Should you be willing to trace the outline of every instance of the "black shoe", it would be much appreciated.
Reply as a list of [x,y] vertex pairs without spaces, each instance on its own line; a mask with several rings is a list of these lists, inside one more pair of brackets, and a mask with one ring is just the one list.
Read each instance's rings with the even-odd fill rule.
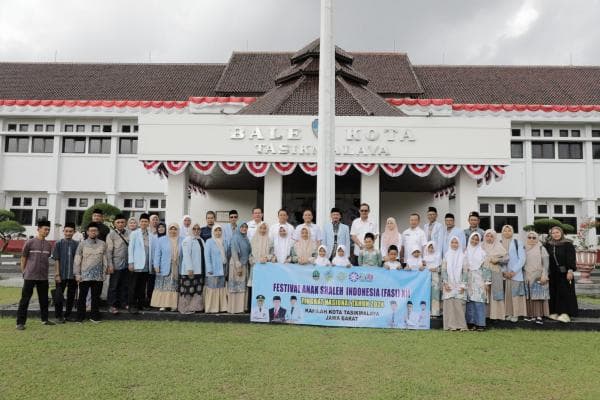
[[66,320],[65,318],[57,318],[56,321],[56,323],[61,324],[65,324]]
[[65,320],[68,322],[78,322],[78,320],[76,318],[72,317],[67,317]]
[[52,321],[46,320],[48,321],[42,321],[42,325],[48,326],[52,326],[56,325],[56,323]]
[[16,327],[16,329],[22,331],[26,329],[25,325],[23,324],[17,324]]
[[137,308],[133,307],[129,307],[128,312],[131,314],[139,314],[139,310]]

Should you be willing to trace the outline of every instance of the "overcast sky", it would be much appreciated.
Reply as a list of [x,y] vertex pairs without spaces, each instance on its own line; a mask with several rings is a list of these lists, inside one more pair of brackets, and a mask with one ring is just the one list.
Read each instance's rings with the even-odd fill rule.
[[[69,0],[0,0],[0,61],[54,61],[122,62],[226,62],[233,50],[295,51],[319,35],[319,0]],[[600,65],[600,0],[537,0],[505,1],[457,0],[335,0],[335,38],[338,45],[349,51],[406,51],[414,64],[517,64]]]

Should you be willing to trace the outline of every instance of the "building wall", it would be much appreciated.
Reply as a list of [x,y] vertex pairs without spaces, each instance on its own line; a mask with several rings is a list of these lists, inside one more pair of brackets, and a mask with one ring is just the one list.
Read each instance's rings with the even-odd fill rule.
[[[205,225],[205,213],[210,210],[217,212],[228,212],[233,209],[237,210],[239,214],[239,221],[245,222],[250,220],[252,215],[252,208],[256,206],[258,193],[256,190],[210,190],[205,195],[197,194],[192,194],[190,201],[190,215],[194,222],[199,222],[201,226]],[[219,218],[219,223],[227,222],[226,217],[224,222]]]

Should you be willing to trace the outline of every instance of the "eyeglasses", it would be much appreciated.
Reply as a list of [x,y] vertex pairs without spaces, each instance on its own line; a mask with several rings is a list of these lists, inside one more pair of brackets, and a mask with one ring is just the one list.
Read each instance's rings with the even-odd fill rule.
[[527,239],[536,239],[536,237],[530,236],[528,236]]
[[237,215],[233,215],[228,217],[231,219],[236,219],[239,217]]
[[369,210],[367,209],[362,209],[358,211],[362,212],[369,212]]

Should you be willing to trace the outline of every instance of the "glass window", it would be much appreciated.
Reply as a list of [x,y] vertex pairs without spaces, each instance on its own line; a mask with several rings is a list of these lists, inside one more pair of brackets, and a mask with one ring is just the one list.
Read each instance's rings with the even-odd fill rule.
[[571,130],[571,137],[581,137],[581,133],[580,130]]
[[523,142],[511,142],[511,158],[522,159],[523,157]]
[[134,125],[133,128],[133,132],[136,133],[137,133],[139,128],[138,129],[138,125]]
[[94,200],[94,204],[100,204],[104,202],[104,199],[99,198],[95,198]]
[[32,137],[32,153],[53,153],[53,137]]
[[85,132],[85,125],[77,125],[76,128],[76,132]]
[[157,199],[151,199],[150,202],[149,208],[154,209],[159,208],[159,200]]
[[28,132],[28,124],[19,124],[19,131],[22,132]]
[[480,213],[489,213],[489,204],[485,203],[481,203],[479,207],[480,211]]
[[18,153],[29,153],[29,137],[21,137],[15,136],[13,137],[7,136],[5,142],[5,152]]
[[518,223],[518,217],[516,216],[495,216],[494,219],[494,228],[497,232],[501,232],[502,228],[504,225],[508,225],[512,226],[516,234],[517,233],[518,233],[519,224]]
[[76,207],[77,205],[77,199],[75,198],[69,198],[68,201],[68,207]]
[[575,217],[556,217],[554,218],[560,221],[560,222],[564,224],[568,224],[572,226],[576,229],[577,229],[577,218]]
[[86,198],[80,198],[79,201],[79,207],[88,207],[88,199]]
[[512,136],[515,137],[521,136],[521,130],[517,128],[515,128],[511,130]]
[[74,128],[72,124],[69,124],[65,125],[65,132],[73,132]]
[[63,153],[85,153],[86,139],[83,137],[63,137]]
[[13,197],[12,200],[12,206],[21,206],[21,198],[19,197]]
[[515,214],[516,212],[516,205],[514,204],[507,204],[507,213],[511,214]]
[[490,228],[491,224],[491,217],[489,216],[480,216],[480,225],[479,223],[480,228],[484,230],[484,231]]
[[46,127],[46,132],[54,132],[54,128],[55,128],[54,124],[47,124]]
[[592,145],[593,159],[600,159],[600,143],[593,143]]
[[495,204],[495,213],[504,213],[504,204]]
[[32,206],[32,198],[30,197],[24,197],[23,200],[23,206],[30,207]]
[[65,223],[72,223],[76,225],[77,226],[81,226],[84,212],[83,210],[66,210],[65,219]]
[[543,132],[543,136],[546,137],[552,137],[552,130],[550,129],[544,129]]
[[90,138],[89,145],[89,154],[110,154],[110,150],[111,138]]
[[135,202],[135,208],[144,208],[144,199],[136,199]]
[[562,129],[559,132],[559,136],[562,137],[568,137],[568,130]]
[[34,127],[34,131],[37,132],[43,132],[43,128],[44,128],[43,124],[35,124]]
[[166,208],[166,199],[162,199],[161,202],[161,208],[164,208],[162,209]]
[[126,208],[131,208],[132,206],[132,199],[124,199],[123,202],[123,207]]
[[31,226],[33,222],[33,210],[31,209],[13,209],[9,210],[15,215],[15,220],[19,222],[22,225],[27,226]]
[[16,132],[17,130],[17,125],[15,124],[8,124],[8,132]]
[[130,133],[131,131],[131,126],[129,125],[122,125],[121,128],[121,132],[126,133]]
[[565,210],[566,208],[566,214],[575,214],[575,206],[573,205],[566,205]]
[[532,145],[532,155],[534,159],[555,159],[554,150],[554,142],[533,142]]
[[37,209],[36,212],[36,219],[35,217],[36,222],[42,220],[48,220],[48,210],[46,209]]
[[561,205],[554,205],[553,210],[554,208],[554,213],[557,214],[563,214],[563,206]]
[[544,204],[541,204],[537,206],[538,208],[538,213],[543,214],[548,214],[548,206]]
[[559,159],[583,159],[582,143],[558,143],[558,153]]
[[119,153],[122,154],[137,154],[137,149],[138,139],[136,138],[120,138],[119,145]]
[[530,132],[532,133],[532,137],[538,137],[542,136],[540,134],[540,130],[538,129],[534,129]]
[[40,197],[39,199],[38,197],[38,206],[42,206],[43,207],[47,206],[47,198]]
[[103,125],[102,130],[102,132],[112,132],[112,125]]
[[592,137],[600,138],[600,130],[592,130]]
[[101,130],[101,129],[100,125],[92,125],[91,127],[91,131],[94,132],[100,132]]

